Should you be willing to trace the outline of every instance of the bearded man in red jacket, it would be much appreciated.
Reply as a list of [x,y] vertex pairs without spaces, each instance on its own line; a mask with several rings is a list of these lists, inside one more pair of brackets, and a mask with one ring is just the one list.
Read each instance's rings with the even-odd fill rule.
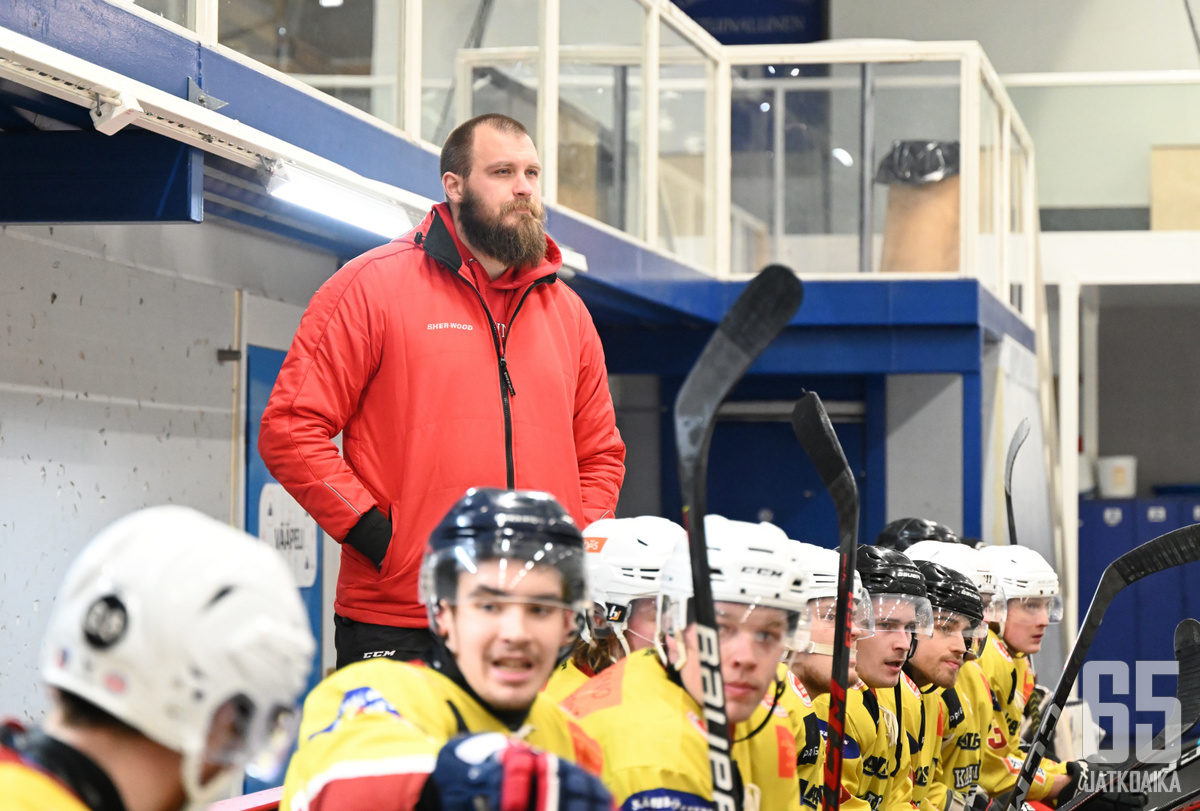
[[[258,449],[270,472],[343,549],[334,611],[338,667],[373,656],[418,659],[429,647],[426,613],[417,597],[418,570],[430,531],[470,486],[549,491],[582,527],[613,512],[624,473],[625,447],[617,430],[601,343],[581,298],[558,279],[561,251],[545,233],[537,152],[524,126],[508,116],[489,114],[467,121],[450,134],[440,156],[446,202],[436,205],[414,230],[347,263],[317,291],[303,317],[264,413]],[[341,455],[331,439],[341,432]]]

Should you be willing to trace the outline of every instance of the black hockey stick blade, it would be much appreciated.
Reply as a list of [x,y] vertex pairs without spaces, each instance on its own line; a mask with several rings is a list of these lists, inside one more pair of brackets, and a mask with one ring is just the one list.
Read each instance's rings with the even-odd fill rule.
[[1116,594],[1129,585],[1155,573],[1200,560],[1200,523],[1175,530],[1130,550],[1106,567],[1063,669],[1050,706],[1044,711],[1041,725],[1034,739],[1009,800],[1008,811],[1021,808],[1034,774],[1046,751],[1058,718],[1074,685],[1091,644],[1106,611]]
[[849,660],[852,630],[850,610],[858,540],[859,500],[856,482],[839,441],[819,396],[807,391],[795,405],[792,414],[792,426],[796,437],[816,468],[832,498],[836,509],[839,532],[839,566],[835,626],[840,632],[835,637],[832,667],[826,760],[824,766],[823,807],[827,811],[838,811],[840,793]]
[[[1200,720],[1200,621],[1189,618],[1181,621],[1175,629],[1174,638],[1175,657],[1178,664],[1178,674],[1176,696],[1179,703],[1179,710],[1158,734],[1150,745],[1150,751],[1137,751],[1125,761],[1111,769],[1114,773],[1125,773],[1146,765],[1152,753],[1161,753],[1169,747],[1175,746]],[[1096,796],[1099,792],[1079,792],[1067,803],[1059,807],[1059,811],[1071,811]],[[1167,769],[1173,771],[1181,764],[1177,757]]]
[[694,594],[693,601],[702,683],[718,687],[704,692],[704,706],[713,788],[713,804],[715,811],[731,811],[735,808],[733,768],[721,675],[720,655],[704,525],[706,506],[706,470],[708,451],[719,406],[754,361],[789,322],[803,301],[802,284],[792,271],[780,265],[769,265],[749,283],[720,323],[687,376],[675,401],[674,416],[684,522],[688,535]]
[[1009,539],[1011,545],[1018,545],[1012,498],[1012,477],[1015,460],[1018,452],[1028,436],[1030,429],[1029,418],[1023,418],[1016,430],[1010,442],[1007,454],[1004,480]]

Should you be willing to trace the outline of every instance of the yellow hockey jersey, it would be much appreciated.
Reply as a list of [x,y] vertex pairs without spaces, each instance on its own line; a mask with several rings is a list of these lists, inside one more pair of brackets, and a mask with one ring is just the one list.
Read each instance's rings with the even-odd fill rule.
[[[80,762],[71,767],[68,758],[46,769],[16,740],[26,733],[15,721],[0,725],[0,805],[6,811],[91,811],[69,784],[94,797],[98,808],[111,810],[121,807],[121,798],[106,774],[87,758],[64,744],[59,745],[61,749],[73,751]],[[88,763],[88,769],[83,768],[80,763]],[[59,776],[50,772],[60,769]]]
[[[897,745],[903,741],[897,718],[892,711],[881,706],[876,691],[860,682],[847,691],[845,738],[843,747],[841,808],[847,811],[877,811],[882,808],[892,811],[912,811],[905,796],[901,802],[902,791],[888,792],[892,775],[907,774],[909,763],[908,746]],[[827,721],[829,714],[829,693],[814,698],[814,705],[827,746]]]
[[564,699],[575,691],[594,675],[584,671],[569,657],[553,670],[549,679],[542,692],[545,698],[555,704],[559,704]]
[[3,806],[6,811],[89,811],[88,806],[56,779],[19,761],[5,759],[0,751],[0,797],[4,797]]
[[963,796],[979,782],[980,772],[981,748],[985,739],[990,736],[994,715],[998,709],[985,676],[977,661],[971,660],[964,663],[960,670],[954,688],[938,690],[944,721],[944,726],[940,758],[930,782],[927,798],[932,809],[944,809],[948,807],[952,792]]
[[797,677],[782,665],[779,676],[785,680],[786,687],[780,699],[780,704],[788,713],[790,725],[795,734],[796,772],[801,807],[814,810],[822,807],[822,791],[824,783],[825,744],[824,721],[819,717],[813,700]]
[[[1036,683],[1036,675],[1029,657],[1021,654],[1013,656],[1001,638],[990,630],[987,643],[979,662],[999,707],[995,713],[990,735],[986,738],[982,747],[979,785],[993,798],[1013,788],[1024,762],[1024,754],[1020,748],[1019,730],[1025,707]],[[1066,765],[1044,758],[1035,774],[1027,796],[1027,800],[1041,800],[1046,797],[1051,784],[1050,776],[1066,773]]]
[[521,737],[532,746],[576,763],[598,775],[602,768],[601,750],[564,711],[539,694],[516,734],[453,681],[435,670],[420,664],[373,658],[338,670],[315,687],[305,701],[298,746],[286,773],[280,811],[301,811],[312,806],[360,808],[401,811],[413,809],[440,750],[448,740],[461,733],[498,732]]
[[[561,704],[573,716],[587,734],[599,743],[604,753],[603,780],[622,811],[663,808],[697,811],[711,808],[712,786],[706,727],[700,705],[668,673],[652,648],[632,654],[588,681]],[[795,771],[795,738],[784,711],[774,708],[766,726],[751,739],[733,743],[731,754],[740,775],[743,809],[798,809],[799,799]],[[767,707],[760,707],[751,720],[733,728],[734,742],[747,735],[766,717]]]
[[[936,695],[923,693],[907,674],[903,674],[894,689],[878,690],[880,705],[893,712],[901,721],[909,758],[908,769],[893,775],[889,781],[888,795],[890,807],[903,807],[903,803],[910,801],[913,807],[931,808],[928,804],[924,804],[931,777],[940,756],[942,720],[939,700]],[[897,693],[900,697],[900,708],[896,706]]]

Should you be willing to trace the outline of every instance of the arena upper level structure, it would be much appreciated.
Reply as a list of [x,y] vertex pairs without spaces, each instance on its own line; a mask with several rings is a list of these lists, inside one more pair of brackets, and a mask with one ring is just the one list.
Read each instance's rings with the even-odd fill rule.
[[[1077,472],[1057,459],[1074,457],[1078,405],[1069,396],[1054,405],[1046,308],[1040,275],[1033,145],[1006,92],[977,42],[837,41],[787,46],[723,46],[667,0],[612,1],[601,20],[580,0],[543,0],[495,10],[487,1],[464,19],[422,0],[375,3],[371,69],[314,74],[269,35],[271,20],[250,19],[226,36],[218,0],[158,4],[171,21],[121,0],[27,0],[0,7],[0,173],[7,188],[0,223],[229,223],[344,259],[409,229],[441,194],[436,146],[456,122],[483,112],[505,112],[529,123],[541,156],[549,232],[565,249],[567,275],[597,320],[612,374],[657,377],[647,411],[668,425],[668,405],[706,337],[751,274],[770,261],[792,266],[808,286],[804,308],[739,389],[710,463],[710,505],[736,518],[770,514],[796,537],[832,546],[834,518],[787,431],[785,410],[804,388],[817,390],[831,403],[864,496],[864,541],[900,514],[928,512],[970,536],[1004,540],[1003,469],[1008,437],[1024,416],[1035,424],[1017,496],[1023,538],[1074,573]],[[897,141],[938,142],[959,161],[933,193],[899,192],[876,181],[876,167]],[[245,520],[245,371],[233,378],[230,502],[233,520]],[[664,515],[679,511],[673,444],[665,427],[653,456]],[[274,297],[299,306],[324,278],[308,277]],[[241,289],[259,289],[254,273],[286,275],[289,269],[245,269],[233,318],[241,336]],[[33,383],[0,380],[17,397]],[[274,67],[238,51],[270,53]]]

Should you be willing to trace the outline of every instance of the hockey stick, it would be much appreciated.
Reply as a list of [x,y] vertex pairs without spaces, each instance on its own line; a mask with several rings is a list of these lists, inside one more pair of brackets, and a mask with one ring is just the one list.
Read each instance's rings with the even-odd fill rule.
[[838,811],[840,795],[847,683],[852,630],[850,609],[858,539],[859,497],[853,473],[819,396],[807,391],[795,405],[792,414],[792,427],[797,438],[816,468],[835,505],[839,532],[839,550],[840,554],[835,624],[838,633],[834,642],[824,779],[823,806],[826,811]]
[[1116,594],[1130,584],[1157,572],[1200,560],[1200,525],[1193,525],[1167,533],[1128,552],[1106,567],[1062,672],[1050,705],[1044,710],[1042,722],[1028,753],[1009,801],[1008,811],[1020,809],[1031,784],[1032,778],[1046,750],[1058,719],[1082,666],[1083,661],[1104,615]]
[[780,265],[770,265],[750,282],[718,326],[686,378],[676,399],[674,414],[684,521],[688,533],[694,592],[693,601],[713,788],[713,801],[716,811],[734,811],[733,778],[717,630],[704,526],[707,457],[719,406],[746,371],[795,314],[804,298],[802,284],[792,271]]
[[1023,418],[1011,439],[1007,454],[1004,483],[1010,545],[1018,545],[1012,497],[1012,477],[1015,460],[1018,452],[1028,436],[1030,429],[1029,418]]
[[[1191,618],[1180,621],[1175,630],[1174,637],[1175,658],[1179,666],[1176,695],[1179,703],[1179,712],[1170,720],[1177,721],[1177,725],[1169,722],[1158,734],[1151,744],[1151,751],[1160,753],[1168,747],[1178,744],[1182,739],[1200,720],[1200,622]],[[1102,772],[1128,772],[1146,765],[1152,752],[1137,752],[1110,770],[1105,768]],[[1059,811],[1069,811],[1095,797],[1100,791],[1079,792],[1067,803],[1059,807]],[[1172,771],[1183,765],[1178,757],[1166,770]]]

